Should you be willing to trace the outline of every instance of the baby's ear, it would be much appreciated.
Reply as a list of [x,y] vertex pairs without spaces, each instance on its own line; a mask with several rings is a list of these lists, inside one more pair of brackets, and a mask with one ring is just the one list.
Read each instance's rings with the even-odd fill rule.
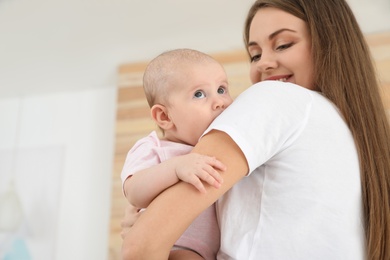
[[154,105],[153,105],[151,109],[151,115],[153,119],[158,125],[158,126],[164,130],[168,130],[173,127],[173,123],[168,114],[168,110],[165,106],[158,104]]

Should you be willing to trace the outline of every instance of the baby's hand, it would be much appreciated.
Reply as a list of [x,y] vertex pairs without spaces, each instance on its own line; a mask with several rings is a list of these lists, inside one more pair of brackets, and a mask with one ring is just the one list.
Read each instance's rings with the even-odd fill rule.
[[139,217],[141,215],[142,211],[139,209],[130,204],[126,205],[125,214],[121,222],[121,226],[122,230],[121,231],[121,236],[123,240],[124,238],[130,230],[131,228]]
[[201,180],[217,188],[221,186],[223,180],[220,174],[217,170],[225,171],[227,167],[214,157],[211,157],[194,153],[189,154],[177,157],[178,161],[176,168],[176,174],[179,179],[183,181],[191,184],[203,193],[207,193]]

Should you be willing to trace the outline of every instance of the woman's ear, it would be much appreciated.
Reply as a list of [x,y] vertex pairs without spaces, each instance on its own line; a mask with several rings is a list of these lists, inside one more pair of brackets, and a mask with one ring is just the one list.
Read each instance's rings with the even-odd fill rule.
[[168,112],[168,110],[165,106],[158,104],[154,105],[153,105],[151,109],[151,115],[153,119],[158,125],[158,126],[164,130],[168,130],[174,126],[172,125],[174,125],[172,121],[169,117]]

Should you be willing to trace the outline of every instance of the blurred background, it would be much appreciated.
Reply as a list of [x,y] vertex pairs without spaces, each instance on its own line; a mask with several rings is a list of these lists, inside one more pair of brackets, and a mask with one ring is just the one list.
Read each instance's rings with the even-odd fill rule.
[[[243,53],[242,32],[245,15],[253,0],[162,0],[156,1],[126,0],[0,0],[0,259],[37,259],[42,260],[67,259],[118,259],[119,228],[117,220],[113,221],[112,207],[117,206],[112,194],[120,194],[120,186],[113,184],[118,182],[118,173],[123,157],[114,165],[116,150],[120,102],[122,94],[134,95],[136,89],[121,90],[121,85],[128,85],[131,80],[124,70],[133,69],[141,76],[143,64],[163,51],[175,48],[193,48],[211,54],[230,53],[230,60],[234,53]],[[348,0],[366,36],[380,34],[376,56],[386,59],[386,68],[390,68],[390,0]],[[122,149],[122,156],[129,147],[130,143]],[[227,69],[232,72],[238,69],[234,66]],[[139,76],[135,80],[139,87]]]

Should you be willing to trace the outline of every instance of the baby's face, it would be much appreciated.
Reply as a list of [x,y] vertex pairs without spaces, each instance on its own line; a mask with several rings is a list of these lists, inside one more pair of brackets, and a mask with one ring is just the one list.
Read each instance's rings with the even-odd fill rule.
[[216,62],[209,62],[205,64],[191,64],[183,67],[178,78],[174,82],[174,87],[169,97],[168,113],[175,126],[173,134],[177,141],[191,145],[195,145],[200,137],[214,119],[226,108],[232,103],[232,99],[229,93],[228,88],[227,76],[222,66]]

